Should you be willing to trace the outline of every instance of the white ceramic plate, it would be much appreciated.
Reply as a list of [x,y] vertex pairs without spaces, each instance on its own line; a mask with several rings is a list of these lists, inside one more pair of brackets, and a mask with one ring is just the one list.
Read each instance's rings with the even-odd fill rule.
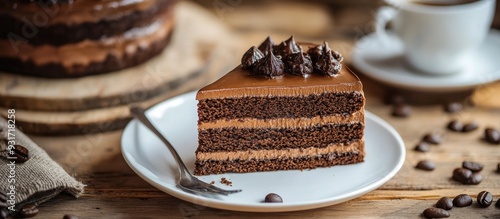
[[[129,166],[141,177],[155,187],[177,198],[200,205],[227,210],[258,212],[268,212],[291,211],[316,208],[340,203],[360,196],[381,186],[395,175],[403,164],[405,156],[405,149],[403,141],[399,135],[391,126],[381,119],[366,111],[366,156],[365,163],[302,171],[298,170],[237,174],[233,173],[198,177],[208,183],[215,181],[216,185],[228,189],[242,189],[242,192],[227,196],[219,196],[215,198],[197,196],[186,192],[176,187],[176,180],[178,176],[177,167],[167,148],[144,126],[136,120],[132,120],[127,126],[122,137],[122,154]],[[191,92],[167,100],[148,110],[146,114],[174,146],[190,170],[194,170],[195,152],[197,145],[197,115],[195,93]],[[283,199],[284,203],[262,203],[265,196],[271,192],[279,194]],[[232,182],[232,187],[219,183],[223,176]]]
[[440,76],[426,74],[418,72],[407,66],[403,58],[403,48],[394,35],[389,35],[391,44],[384,43],[373,34],[368,35],[359,40],[355,45],[352,56],[352,63],[361,73],[370,77],[376,80],[396,87],[420,91],[449,92],[467,90],[480,85],[500,80],[500,62],[497,57],[500,57],[500,31],[496,30],[491,30],[483,43],[475,52],[467,63],[465,68],[457,74]]

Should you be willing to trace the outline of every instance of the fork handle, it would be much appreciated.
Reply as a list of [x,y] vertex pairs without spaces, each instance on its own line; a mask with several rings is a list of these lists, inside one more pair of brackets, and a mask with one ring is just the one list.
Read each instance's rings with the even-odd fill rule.
[[173,156],[177,163],[179,168],[179,171],[184,175],[191,175],[181,158],[175,149],[170,143],[156,128],[150,121],[147,117],[144,109],[138,106],[131,106],[130,109],[131,114],[136,118],[155,134],[167,147]]

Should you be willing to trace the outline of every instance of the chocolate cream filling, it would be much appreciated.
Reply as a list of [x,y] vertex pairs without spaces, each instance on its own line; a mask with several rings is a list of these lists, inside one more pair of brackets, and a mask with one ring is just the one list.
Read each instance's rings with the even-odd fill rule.
[[220,152],[196,153],[196,159],[200,161],[211,160],[253,160],[251,159],[260,160],[278,158],[292,158],[309,157],[320,156],[328,154],[336,154],[349,153],[364,154],[364,139],[360,139],[356,141],[349,144],[331,144],[325,147],[321,148],[314,147],[302,148],[289,148],[280,150],[276,149],[260,150],[232,151]]

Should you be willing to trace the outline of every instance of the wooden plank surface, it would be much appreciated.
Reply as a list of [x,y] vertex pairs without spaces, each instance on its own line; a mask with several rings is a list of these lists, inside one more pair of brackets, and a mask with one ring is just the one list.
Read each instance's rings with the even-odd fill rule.
[[[394,126],[404,139],[407,151],[406,159],[403,167],[395,177],[378,189],[356,199],[337,205],[307,211],[276,213],[251,213],[227,211],[209,208],[179,200],[156,189],[138,177],[127,165],[123,159],[119,148],[121,131],[58,138],[33,136],[35,140],[57,161],[70,173],[87,184],[86,194],[77,200],[63,195],[40,206],[39,218],[61,218],[65,214],[74,214],[84,218],[172,218],[285,218],[289,219],[316,218],[422,218],[421,214],[424,209],[432,206],[442,196],[453,197],[464,192],[474,197],[482,190],[487,190],[493,193],[495,201],[500,198],[500,174],[495,172],[496,164],[500,163],[500,145],[490,145],[481,140],[484,127],[491,126],[500,129],[500,82],[478,88],[471,98],[477,107],[469,107],[461,113],[453,114],[444,113],[442,104],[412,106],[413,112],[409,118],[395,118],[390,115],[391,107],[382,103],[383,95],[389,89],[385,86],[363,78],[367,102],[366,109],[381,117]],[[460,165],[463,160],[472,160],[485,164],[485,168],[482,172],[485,181],[478,185],[462,185],[450,179],[452,170]],[[274,32],[238,27],[234,27],[245,48],[258,43],[267,35],[272,35],[277,40],[285,39],[295,28],[304,27],[289,24],[284,31]],[[317,41],[325,38],[343,52],[347,58],[355,39],[350,35],[342,39],[333,33],[335,28],[330,26],[326,35],[317,36],[302,30],[300,39]],[[455,208],[450,211],[452,218],[500,218],[500,209],[493,206],[481,208],[476,205],[464,208]],[[424,134],[430,132],[440,132],[446,137],[441,145],[432,147],[430,152],[424,153],[412,151],[414,146]],[[470,133],[453,133],[445,130],[444,126],[452,119],[459,119],[464,122],[475,121],[480,125],[479,129]],[[420,159],[428,159],[437,163],[437,169],[431,172],[417,170],[413,167]],[[297,19],[307,19],[298,6],[294,13]],[[345,17],[336,21],[349,20],[349,16],[358,16],[346,12]],[[252,7],[245,4],[237,7],[233,11],[241,10],[239,7]],[[323,10],[317,10],[325,16],[332,16]],[[245,17],[243,13],[237,17]],[[426,94],[430,98],[434,94]]]

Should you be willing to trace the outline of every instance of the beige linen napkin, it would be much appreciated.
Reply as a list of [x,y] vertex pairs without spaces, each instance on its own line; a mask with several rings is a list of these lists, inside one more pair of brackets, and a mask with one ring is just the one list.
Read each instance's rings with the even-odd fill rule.
[[[65,192],[75,197],[79,197],[84,191],[84,184],[76,180],[71,176],[66,173],[64,169],[48,156],[46,152],[32,141],[18,129],[10,129],[11,133],[10,137],[14,140],[16,145],[21,145],[28,149],[30,158],[24,163],[17,162],[12,166],[12,160],[7,159],[8,145],[6,141],[9,137],[8,135],[9,131],[6,120],[0,116],[0,188],[8,193],[8,200],[14,191],[13,197],[15,201],[14,209],[17,211],[23,206],[29,204],[33,204],[37,205],[46,201],[54,197],[62,192]],[[8,206],[12,206],[12,203],[7,202]]]

